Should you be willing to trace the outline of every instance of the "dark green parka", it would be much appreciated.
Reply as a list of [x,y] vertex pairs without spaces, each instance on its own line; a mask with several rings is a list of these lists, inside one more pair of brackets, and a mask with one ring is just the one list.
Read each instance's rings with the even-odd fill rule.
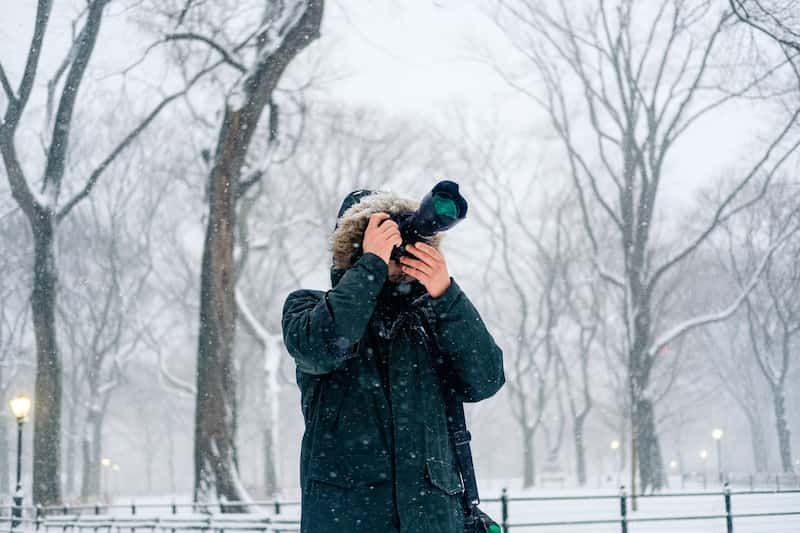
[[[442,378],[461,401],[476,402],[494,395],[505,382],[501,352],[472,303],[451,276],[449,289],[437,299],[424,292],[399,319],[390,339],[383,338],[368,327],[389,272],[386,264],[377,254],[365,253],[346,269],[332,268],[330,291],[298,290],[289,294],[284,304],[282,322],[284,343],[296,363],[305,427],[301,450],[302,532],[459,533],[463,531],[460,499],[463,488],[447,426],[441,382]],[[379,360],[389,361],[382,381]]]

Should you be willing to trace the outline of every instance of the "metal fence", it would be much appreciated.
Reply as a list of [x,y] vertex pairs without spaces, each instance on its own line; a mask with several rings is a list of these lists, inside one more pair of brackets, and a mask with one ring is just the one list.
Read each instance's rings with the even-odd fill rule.
[[[10,515],[14,505],[0,506],[0,513],[8,516],[0,526],[0,533],[27,530],[80,533],[86,530],[96,533],[128,532],[135,533],[140,530],[181,532],[198,531],[224,533],[228,531],[256,531],[264,533],[285,533],[299,531],[299,519],[285,515],[287,508],[299,509],[300,501],[265,501],[214,503],[210,504],[174,503],[69,505],[24,507],[21,522],[12,528]],[[570,526],[565,531],[578,531],[582,528],[593,526],[609,526],[603,531],[627,533],[637,531],[636,524],[684,521],[688,522],[709,521],[724,526],[727,533],[734,533],[736,525],[747,519],[773,517],[800,517],[800,504],[789,510],[775,510],[768,512],[734,512],[734,502],[746,496],[763,496],[773,498],[796,495],[800,498],[800,489],[732,491],[726,482],[721,492],[683,492],[636,495],[637,502],[643,503],[649,500],[668,498],[717,498],[721,511],[717,513],[646,515],[631,512],[631,498],[622,486],[619,494],[598,495],[510,497],[505,487],[499,497],[483,499],[482,506],[499,506],[499,516],[493,516],[501,523],[502,532],[533,531],[560,526]],[[520,505],[528,507],[534,504],[546,504],[552,507],[554,502],[605,502],[611,512],[608,517],[580,520],[512,521],[512,510],[520,515],[532,514],[530,508],[523,510]],[[572,514],[564,509],[559,516]]]

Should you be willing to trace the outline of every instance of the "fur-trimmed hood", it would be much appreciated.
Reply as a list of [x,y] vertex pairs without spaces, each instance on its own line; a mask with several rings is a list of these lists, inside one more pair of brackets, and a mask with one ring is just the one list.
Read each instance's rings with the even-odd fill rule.
[[[368,224],[370,215],[380,212],[387,212],[393,214],[417,211],[420,201],[403,198],[393,192],[383,191],[376,191],[371,194],[365,196],[345,210],[338,220],[336,228],[330,238],[330,247],[332,255],[332,285],[335,286],[339,278],[362,254],[361,250],[364,233]],[[429,244],[440,250],[443,233],[439,232],[432,237]]]

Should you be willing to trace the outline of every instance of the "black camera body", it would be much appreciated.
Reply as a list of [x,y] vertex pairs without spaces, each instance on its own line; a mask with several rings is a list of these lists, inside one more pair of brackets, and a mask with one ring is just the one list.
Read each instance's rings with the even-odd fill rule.
[[401,256],[414,256],[405,250],[407,245],[422,241],[427,243],[437,232],[449,230],[466,217],[468,205],[466,201],[460,194],[458,184],[452,181],[444,180],[436,184],[432,189],[422,200],[419,207],[415,212],[394,214],[389,217],[397,224],[404,244],[393,249],[390,258],[398,261]]

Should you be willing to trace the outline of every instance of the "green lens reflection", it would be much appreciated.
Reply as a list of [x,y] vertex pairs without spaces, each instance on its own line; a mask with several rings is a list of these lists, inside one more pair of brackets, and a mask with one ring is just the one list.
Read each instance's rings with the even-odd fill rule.
[[452,199],[439,194],[436,194],[433,199],[433,203],[436,214],[446,216],[454,219],[458,217],[458,211],[455,203]]

